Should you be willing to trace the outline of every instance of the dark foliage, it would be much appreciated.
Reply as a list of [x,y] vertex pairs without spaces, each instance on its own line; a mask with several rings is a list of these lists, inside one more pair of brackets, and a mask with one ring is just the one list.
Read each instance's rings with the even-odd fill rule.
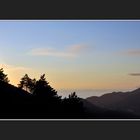
[[[41,75],[39,80],[33,79],[32,79],[27,75],[29,74],[25,74],[21,79],[20,83],[18,84],[18,88],[10,84],[9,84],[3,80],[0,81],[0,110],[1,108],[0,118],[51,118],[75,118],[82,109],[81,101],[80,103],[80,98],[77,97],[76,93],[71,94],[68,98],[62,99],[57,93],[57,91],[52,88],[46,80],[45,75],[45,74]],[[4,74],[3,69],[1,69],[3,75],[8,76]]]
[[7,75],[8,74],[4,74],[4,71],[2,67],[0,70],[0,81],[2,81],[8,83],[9,83],[9,81]]
[[45,75],[45,74],[41,75],[40,80],[32,79],[26,74],[22,77],[19,86],[18,84],[18,88],[8,83],[9,81],[7,75],[5,74],[4,73],[3,69],[0,69],[0,118],[7,119],[13,119],[11,118],[18,119],[71,119],[77,119],[88,118],[92,119],[97,118],[140,118],[139,116],[136,116],[127,112],[124,112],[109,110],[92,105],[86,100],[78,97],[75,92],[71,93],[67,98],[62,99],[62,97],[57,94],[57,91],[52,88],[46,80]]
[[19,82],[18,87],[27,91],[31,93],[33,92],[36,82],[36,79],[32,79],[27,75],[29,74],[25,74],[21,79],[20,84]]

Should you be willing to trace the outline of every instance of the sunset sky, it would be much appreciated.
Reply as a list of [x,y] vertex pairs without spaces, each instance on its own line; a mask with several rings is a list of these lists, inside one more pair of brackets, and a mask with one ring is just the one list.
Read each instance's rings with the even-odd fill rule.
[[71,20],[63,21],[56,21],[58,20],[51,21],[47,20],[41,21],[23,21],[25,20],[17,21],[4,21],[0,20],[0,64],[4,69],[5,73],[7,73],[11,84],[17,85],[21,77],[26,73],[32,78],[39,78],[41,74],[45,73],[47,79],[52,87],[56,89],[99,89],[103,90],[108,89],[119,89],[117,90],[130,89],[140,87],[140,21],[102,21],[104,20],[96,21],[69,21]]

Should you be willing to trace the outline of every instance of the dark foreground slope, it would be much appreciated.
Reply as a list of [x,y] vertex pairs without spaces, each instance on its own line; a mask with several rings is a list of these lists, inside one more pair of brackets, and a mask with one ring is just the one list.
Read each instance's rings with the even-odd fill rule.
[[28,110],[27,105],[30,109],[30,106],[28,106],[29,103],[28,100],[30,98],[30,94],[29,93],[14,86],[4,82],[0,81],[0,118],[17,118],[17,116],[23,116],[24,118],[25,109],[23,108],[27,108],[26,112],[27,111],[28,113]]
[[0,81],[0,119],[56,119],[75,118],[83,118],[84,114],[84,110],[82,104],[82,102],[77,98],[65,99],[61,99],[59,96],[53,97],[50,96],[50,91],[46,92],[46,95],[34,95],[27,92],[14,86],[4,82]]
[[98,106],[101,107],[114,110],[117,111],[126,111],[134,114],[140,116],[140,90],[139,88],[133,91],[127,92],[116,92],[105,94],[99,97],[94,96],[92,97],[87,98],[87,102],[88,100],[89,102]]
[[48,93],[47,92],[45,96],[34,95],[7,83],[3,82],[0,81],[0,119],[101,119],[126,118],[138,118],[134,114],[122,111],[115,111],[101,107],[102,106],[98,107],[95,103],[95,105],[84,99],[78,98],[71,98],[63,99],[58,96],[51,98],[49,98],[51,97],[46,95],[50,93]]

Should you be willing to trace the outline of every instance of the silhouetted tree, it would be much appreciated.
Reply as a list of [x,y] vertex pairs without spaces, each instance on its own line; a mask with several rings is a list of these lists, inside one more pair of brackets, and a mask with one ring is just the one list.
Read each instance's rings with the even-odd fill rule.
[[81,98],[79,98],[76,94],[76,92],[71,93],[68,97],[69,98],[65,98],[65,100],[66,100],[68,104],[74,104],[72,105],[79,104],[81,102]]
[[30,91],[30,93],[33,93],[35,89],[36,83],[36,79],[34,78],[35,79],[30,79],[28,83],[28,87]]
[[30,78],[29,78],[28,74],[25,74],[21,79],[20,84],[18,84],[18,87],[27,91],[30,92],[32,91],[35,85],[36,80],[34,78],[33,80]]
[[70,94],[69,97],[70,99],[74,99],[72,98],[77,99],[78,97],[76,94],[76,92],[74,92]]
[[4,81],[3,82],[9,83],[9,78],[8,80],[7,74],[4,74],[4,71],[2,67],[0,70],[0,81]]
[[34,89],[33,94],[38,96],[42,96],[51,97],[49,98],[54,97],[58,97],[57,93],[58,92],[54,90],[49,84],[46,80],[45,75],[44,73],[43,75],[41,75],[39,80],[37,81],[36,82]]
[[71,93],[68,97],[69,98],[64,98],[62,104],[63,102],[63,106],[64,110],[68,116],[66,117],[82,117],[84,110],[83,106],[83,102],[82,99],[77,96],[75,92]]

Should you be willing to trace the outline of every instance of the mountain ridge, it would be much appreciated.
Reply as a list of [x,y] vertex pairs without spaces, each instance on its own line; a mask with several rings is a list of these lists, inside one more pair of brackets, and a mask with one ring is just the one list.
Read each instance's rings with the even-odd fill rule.
[[86,100],[93,104],[98,105],[96,106],[103,107],[109,109],[125,111],[128,111],[134,113],[138,115],[140,115],[140,88],[138,88],[136,89],[131,91],[125,92],[117,92],[107,93],[99,97],[93,96],[86,98]]

